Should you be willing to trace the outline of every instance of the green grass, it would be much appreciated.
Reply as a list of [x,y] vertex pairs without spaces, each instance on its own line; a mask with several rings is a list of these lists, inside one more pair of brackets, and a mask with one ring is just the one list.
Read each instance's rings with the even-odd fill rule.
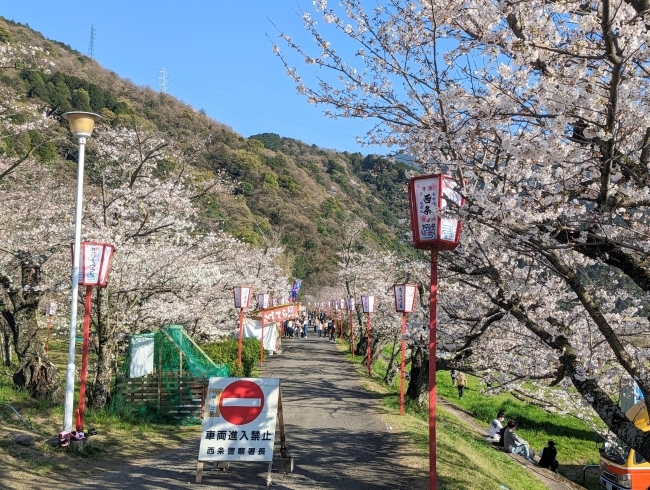
[[437,390],[439,395],[471,413],[478,421],[483,422],[486,428],[500,410],[506,414],[506,421],[515,420],[518,425],[517,432],[538,452],[551,439],[555,441],[558,452],[558,460],[563,464],[574,464],[578,465],[597,464],[599,455],[595,441],[595,433],[583,422],[571,416],[550,413],[538,407],[518,401],[508,393],[492,396],[483,396],[478,380],[474,377],[468,375],[468,386],[462,399],[458,398],[458,390],[452,384],[450,375],[448,371],[437,372]]
[[[551,438],[556,444],[561,473],[568,478],[581,483],[583,466],[590,464],[598,464],[599,458],[594,431],[583,422],[571,416],[550,413],[538,407],[521,402],[508,393],[492,396],[481,395],[482,388],[477,378],[468,375],[468,386],[462,399],[458,398],[457,388],[452,386],[451,377],[448,371],[437,372],[437,389],[438,395],[461,407],[472,414],[475,419],[487,429],[488,425],[502,409],[506,415],[506,420],[515,419],[519,425],[518,433],[531,444],[538,454]],[[482,438],[476,439],[456,422],[449,427],[449,415],[439,409],[438,430],[438,446],[445,440],[463,447],[462,452],[471,451],[481,453],[483,447],[492,458],[504,456],[488,446]],[[390,345],[382,351],[382,356],[374,363],[372,373],[373,382],[381,383],[388,392],[382,401],[392,412],[399,413],[399,374],[388,387],[382,382],[387,365],[386,358],[390,357]],[[490,484],[483,485],[474,482],[478,480],[465,481],[464,476],[450,474],[451,482],[446,482],[444,488],[495,488]],[[428,412],[420,408],[415,402],[406,400],[406,414],[415,417],[424,422],[428,421]],[[420,431],[409,431],[412,440],[426,451],[428,447],[428,427],[424,426]],[[346,357],[359,366],[363,361],[363,357],[357,356],[352,360],[349,350],[349,345],[341,341],[341,345],[347,349]],[[599,488],[597,478],[593,477],[587,480],[586,488]],[[516,484],[504,484],[509,488],[529,488]],[[472,464],[468,465],[467,461],[460,463],[464,473],[468,466],[473,466],[473,459]],[[361,374],[368,373],[363,365]],[[406,371],[411,369],[407,364]]]

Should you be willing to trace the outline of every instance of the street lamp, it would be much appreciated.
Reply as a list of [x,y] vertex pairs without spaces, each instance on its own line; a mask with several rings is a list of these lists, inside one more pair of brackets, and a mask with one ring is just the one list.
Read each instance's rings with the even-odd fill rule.
[[71,285],[72,292],[71,303],[70,340],[66,373],[66,384],[64,408],[64,416],[63,431],[72,431],[72,420],[73,410],[75,366],[74,362],[77,313],[79,268],[80,264],[79,257],[80,251],[83,187],[84,161],[86,138],[91,136],[95,122],[100,120],[101,116],[94,113],[77,111],[64,113],[62,117],[68,121],[71,133],[78,138],[79,146],[76,203],[74,241],[74,250]]
[[350,322],[350,337],[351,353],[353,359],[354,357],[355,346],[354,341],[354,334],[353,313],[355,310],[355,298],[347,298],[347,308],[349,312]]
[[77,431],[82,431],[84,424],[85,402],[90,326],[90,321],[92,302],[92,286],[105,287],[107,283],[109,270],[114,251],[114,246],[109,244],[90,242],[81,242],[81,256],[80,260],[81,268],[81,273],[79,277],[79,283],[86,286],[83,340],[81,375],[79,397],[79,407],[77,413]]
[[260,359],[260,363],[263,364],[264,353],[264,326],[265,324],[264,309],[268,308],[271,304],[271,298],[269,294],[258,294],[258,307],[261,311],[261,342]]
[[410,284],[394,284],[395,308],[397,313],[402,313],[401,332],[401,368],[400,391],[400,415],[404,415],[404,409],[405,399],[404,395],[405,373],[405,360],[406,314],[413,312],[415,301],[415,294],[417,286]]
[[429,438],[430,460],[430,490],[436,490],[436,428],[435,424],[436,410],[436,362],[437,282],[438,250],[454,250],[459,243],[462,224],[459,220],[442,216],[442,212],[448,205],[449,201],[461,207],[464,203],[464,199],[456,189],[460,184],[452,177],[440,174],[434,174],[410,179],[408,187],[411,224],[414,248],[431,250],[430,316],[429,331],[430,336],[429,343]]
[[371,377],[371,356],[372,352],[371,345],[371,314],[374,310],[374,296],[370,295],[371,296],[361,296],[362,308],[363,312],[367,314],[367,355],[368,377]]
[[242,355],[243,333],[243,312],[244,308],[248,308],[250,305],[252,293],[252,287],[244,286],[236,286],[233,288],[235,308],[239,310],[239,330],[238,353],[238,365],[242,367]]

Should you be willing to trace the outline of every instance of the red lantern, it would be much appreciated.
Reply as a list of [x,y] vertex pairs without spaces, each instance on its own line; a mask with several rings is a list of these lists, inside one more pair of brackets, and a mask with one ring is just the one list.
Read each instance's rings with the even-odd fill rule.
[[454,218],[446,218],[440,215],[452,202],[459,206],[464,205],[464,199],[457,191],[458,182],[451,176],[439,174],[411,178],[408,186],[410,209],[411,224],[414,247],[419,249],[452,250],[458,246],[461,232],[462,223]]
[[394,286],[395,306],[396,312],[403,313],[412,313],[415,305],[415,298],[417,286],[412,284],[395,284]]

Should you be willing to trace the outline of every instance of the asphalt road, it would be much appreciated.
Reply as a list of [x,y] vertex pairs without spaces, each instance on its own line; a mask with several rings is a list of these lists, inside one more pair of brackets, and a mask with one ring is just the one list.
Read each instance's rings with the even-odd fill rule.
[[[428,465],[413,470],[413,461],[421,462],[423,458],[412,455],[407,438],[388,428],[381,418],[380,396],[363,389],[352,365],[346,361],[335,345],[311,335],[308,339],[285,341],[283,354],[270,357],[265,362],[264,376],[279,378],[281,383],[288,450],[295,461],[294,474],[272,472],[272,488],[297,490],[344,489],[356,490],[385,489],[428,489]],[[80,478],[69,475],[48,476],[44,488],[151,489],[173,489],[191,486],[215,489],[246,489],[266,487],[268,463],[233,463],[226,472],[206,463],[201,484],[196,484],[195,479],[200,431],[197,426],[197,439],[149,458],[95,468],[91,475]],[[279,435],[276,435],[276,450],[279,450]]]

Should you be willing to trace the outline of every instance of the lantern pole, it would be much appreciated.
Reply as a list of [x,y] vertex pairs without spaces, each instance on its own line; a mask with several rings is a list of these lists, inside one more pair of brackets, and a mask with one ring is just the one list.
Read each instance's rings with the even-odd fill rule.
[[76,422],[76,430],[79,431],[83,430],[84,422],[85,402],[85,398],[87,375],[88,353],[90,328],[90,318],[92,303],[92,286],[86,286],[85,308],[84,315],[83,345],[82,356],[81,375],[79,391],[78,412],[78,416]]
[[405,406],[405,353],[406,349],[405,345],[406,325],[406,312],[402,312],[401,331],[401,368],[400,391],[400,415],[404,416]]
[[371,354],[372,356],[371,347],[371,315],[369,312],[367,315],[367,357],[368,373],[368,377],[371,377]]
[[350,335],[351,341],[350,339],[351,353],[353,360],[354,358],[355,349],[354,340],[354,336],[353,315],[353,311],[351,308],[349,312],[350,314]]
[[243,312],[243,308],[240,308],[239,315],[239,328],[238,351],[238,366],[241,367],[242,365],[242,355],[243,333],[243,320],[244,316]]
[[52,319],[52,315],[46,315],[48,316],[47,329],[47,334],[45,348],[45,352],[46,356],[48,354],[49,342],[50,334]]
[[261,327],[261,339],[260,360],[260,364],[263,364],[264,356],[264,324],[265,326],[264,310],[262,310]]
[[430,298],[429,351],[429,440],[430,462],[430,490],[436,490],[437,486],[436,471],[436,346],[437,314],[438,265],[438,249],[431,249],[431,275]]

